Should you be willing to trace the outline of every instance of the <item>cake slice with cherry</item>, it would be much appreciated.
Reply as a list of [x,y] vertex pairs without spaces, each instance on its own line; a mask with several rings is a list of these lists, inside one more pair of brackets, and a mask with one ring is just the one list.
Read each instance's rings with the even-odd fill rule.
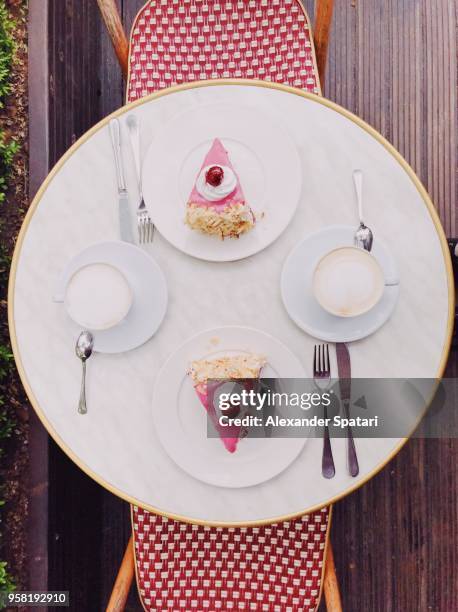
[[216,138],[207,154],[197,177],[187,204],[185,223],[192,229],[199,231],[205,234],[218,236],[222,238],[237,238],[242,234],[252,229],[255,223],[255,217],[245,198],[239,179],[231,162],[228,154],[221,141]]
[[[235,452],[242,433],[242,428],[236,425],[224,426],[220,425],[216,397],[218,390],[225,381],[240,381],[244,388],[248,391],[254,387],[254,383],[260,376],[262,368],[266,365],[266,359],[262,356],[252,353],[244,353],[238,355],[209,359],[196,360],[191,363],[188,373],[192,380],[197,395],[201,403],[207,412],[226,449],[231,453]],[[231,418],[238,416],[238,408],[231,407],[225,414]]]

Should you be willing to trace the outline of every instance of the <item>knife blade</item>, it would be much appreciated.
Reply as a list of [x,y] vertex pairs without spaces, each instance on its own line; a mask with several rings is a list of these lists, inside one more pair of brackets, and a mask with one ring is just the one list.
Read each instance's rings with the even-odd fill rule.
[[109,126],[115,160],[118,188],[118,205],[120,234],[121,240],[134,244],[134,240],[132,228],[128,193],[125,178],[121,150],[121,140],[120,125],[118,119],[114,119],[110,121]]
[[[351,384],[351,362],[348,347],[343,343],[336,343],[336,349],[337,361],[341,399],[345,418],[349,420],[350,416]],[[347,452],[349,473],[352,477],[356,477],[359,473],[359,466],[351,426],[347,425]]]
[[127,190],[119,193],[119,200],[118,204],[119,210],[119,216],[120,236],[122,241],[128,242],[134,244],[134,240],[131,223],[131,219],[129,201]]
[[342,400],[350,400],[351,394],[351,362],[349,352],[345,343],[337,343],[336,348],[337,362],[338,370],[340,391]]

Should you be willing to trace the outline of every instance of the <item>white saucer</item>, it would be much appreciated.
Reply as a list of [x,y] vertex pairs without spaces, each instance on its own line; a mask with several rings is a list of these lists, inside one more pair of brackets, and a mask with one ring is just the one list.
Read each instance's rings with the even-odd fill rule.
[[231,455],[224,447],[220,439],[207,437],[207,415],[194,390],[192,382],[186,373],[192,360],[248,352],[254,352],[267,356],[268,364],[262,371],[263,378],[306,378],[305,371],[297,357],[279,341],[265,333],[251,328],[239,327],[222,327],[204,332],[190,339],[175,351],[159,372],[153,396],[153,417],[155,429],[164,448],[174,462],[185,471],[197,479],[212,485],[231,488],[249,487],[270,479],[286,469],[297,458],[307,438],[245,438],[239,442],[236,452]]
[[[286,228],[295,213],[300,196],[302,179],[300,159],[294,142],[284,127],[278,124],[275,118],[244,106],[207,104],[198,106],[175,116],[155,136],[146,155],[143,167],[143,192],[147,207],[157,229],[176,248],[194,257],[210,261],[233,261],[251,256],[265,248],[277,239]],[[239,175],[244,193],[258,220],[254,229],[237,239],[222,240],[214,236],[206,236],[187,227],[184,222],[187,201],[204,158],[216,136],[221,138]]]
[[[337,317],[325,311],[318,303],[311,290],[313,272],[320,258],[333,249],[342,246],[352,245],[355,228],[350,226],[330,226],[310,235],[297,245],[289,255],[283,267],[281,279],[281,293],[284,305],[291,319],[303,330],[312,336],[321,340],[331,342],[351,342],[367,337],[380,328],[392,315],[398,299],[400,288],[399,284],[385,287],[382,298],[374,308],[364,315],[350,318]],[[371,252],[379,262],[384,272],[386,280],[399,279],[396,263],[392,255],[385,245],[375,236],[373,247]]]
[[[58,281],[54,301],[61,301],[65,286],[73,274],[84,265],[95,263],[104,263],[109,264],[120,270],[128,281],[133,293],[133,303],[125,319],[118,325],[109,329],[101,331],[94,331],[94,350],[103,353],[118,353],[134,349],[146,342],[157,330],[161,324],[167,310],[167,288],[164,276],[158,264],[147,254],[139,248],[129,243],[118,241],[98,243],[87,248],[74,257],[66,266]],[[70,323],[77,332],[78,326],[68,317]]]

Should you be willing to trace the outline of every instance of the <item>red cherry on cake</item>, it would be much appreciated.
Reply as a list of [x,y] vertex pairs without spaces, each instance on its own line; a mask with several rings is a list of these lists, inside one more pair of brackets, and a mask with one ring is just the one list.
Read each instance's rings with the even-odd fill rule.
[[210,167],[207,171],[205,177],[207,183],[214,187],[218,187],[223,182],[224,174],[223,167],[215,165]]

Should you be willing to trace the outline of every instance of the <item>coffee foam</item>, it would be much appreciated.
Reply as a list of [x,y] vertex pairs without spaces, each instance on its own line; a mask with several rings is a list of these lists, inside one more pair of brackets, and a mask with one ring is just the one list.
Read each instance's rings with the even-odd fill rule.
[[67,310],[72,319],[83,327],[93,330],[101,330],[110,328],[122,321],[127,314],[132,304],[132,293],[129,285],[121,272],[111,265],[100,263],[85,265],[73,275],[68,284],[65,299]]
[[348,317],[362,314],[370,310],[379,300],[383,292],[384,284],[383,273],[377,261],[365,251],[352,247],[343,247],[330,252],[320,260],[314,273],[313,286],[314,295],[324,309],[338,316]]

